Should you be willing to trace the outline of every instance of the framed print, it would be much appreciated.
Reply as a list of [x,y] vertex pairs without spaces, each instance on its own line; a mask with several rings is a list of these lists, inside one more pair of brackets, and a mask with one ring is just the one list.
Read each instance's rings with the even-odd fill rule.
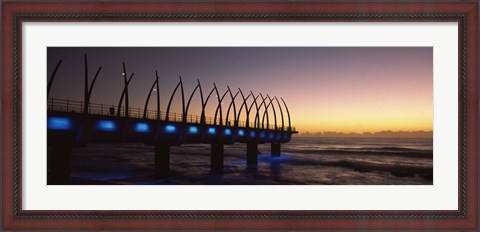
[[244,229],[387,230],[424,229],[478,230],[478,1],[335,2],[183,2],[179,3],[127,1],[42,2],[4,1],[2,5],[2,76],[2,228],[7,230],[54,229],[136,230],[149,229]]

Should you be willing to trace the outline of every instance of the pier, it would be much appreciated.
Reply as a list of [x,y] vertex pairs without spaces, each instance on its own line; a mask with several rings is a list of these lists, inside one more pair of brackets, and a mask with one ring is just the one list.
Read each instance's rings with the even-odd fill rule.
[[[281,143],[287,143],[291,140],[292,134],[299,133],[291,126],[290,113],[284,100],[266,95],[250,93],[246,96],[240,88],[235,94],[227,86],[227,91],[220,95],[216,84],[204,99],[200,80],[188,99],[186,100],[181,77],[172,93],[165,112],[160,111],[159,78],[157,74],[148,94],[144,108],[133,108],[128,105],[128,85],[133,76],[133,72],[128,79],[125,64],[123,64],[124,70],[122,74],[125,86],[120,96],[119,105],[109,105],[90,103],[90,98],[94,84],[100,72],[101,66],[97,71],[92,83],[88,87],[88,72],[85,68],[85,93],[83,101],[48,98],[47,123],[47,144],[52,160],[48,165],[51,172],[51,184],[65,184],[69,182],[70,174],[72,148],[81,147],[91,143],[122,143],[139,142],[149,145],[154,146],[155,154],[154,174],[157,179],[168,178],[170,170],[170,147],[198,143],[211,145],[210,156],[210,167],[213,172],[220,172],[223,168],[224,154],[224,146],[239,143],[246,144],[246,157],[248,169],[256,169],[258,160],[258,144],[271,143],[271,156],[281,156]],[[200,115],[192,115],[188,113],[195,92],[201,96],[200,106],[202,110]],[[181,93],[182,113],[174,113],[170,111],[175,94],[179,89]],[[216,94],[217,102],[214,117],[206,117],[206,107],[213,93]],[[156,92],[156,110],[149,110],[148,105],[151,95]],[[48,94],[52,85],[55,74],[61,63],[61,60],[57,65],[48,83]],[[273,114],[274,124],[270,124],[268,112],[271,107]],[[236,97],[241,97],[241,106],[234,105]],[[246,118],[245,122],[239,120],[242,113]],[[224,100],[228,93],[230,101]],[[250,120],[250,113],[256,116]],[[85,55],[85,66],[87,68],[87,60]],[[281,113],[277,121],[277,112]],[[287,120],[283,120],[286,113]]]

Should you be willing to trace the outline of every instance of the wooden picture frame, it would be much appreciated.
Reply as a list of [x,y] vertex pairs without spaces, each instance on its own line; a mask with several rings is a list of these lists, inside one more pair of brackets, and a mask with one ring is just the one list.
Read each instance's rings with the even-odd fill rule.
[[[478,35],[478,17],[479,5],[478,1],[449,1],[423,2],[419,1],[385,2],[370,1],[358,2],[266,2],[252,3],[218,2],[169,3],[155,2],[110,2],[88,1],[82,2],[34,1],[3,1],[2,6],[2,29],[3,67],[2,76],[2,226],[3,230],[60,229],[95,229],[102,230],[125,229],[318,229],[418,229],[439,229],[478,230]],[[22,210],[22,135],[22,23],[29,21],[63,22],[122,21],[224,21],[228,22],[259,21],[289,22],[293,21],[384,22],[435,22],[442,21],[457,22],[459,26],[458,37],[459,44],[458,75],[459,89],[458,158],[459,162],[458,210],[446,211],[427,210],[423,211],[380,211],[375,210],[365,211],[274,211],[270,210],[250,211],[135,211],[128,210],[114,211],[64,211]]]

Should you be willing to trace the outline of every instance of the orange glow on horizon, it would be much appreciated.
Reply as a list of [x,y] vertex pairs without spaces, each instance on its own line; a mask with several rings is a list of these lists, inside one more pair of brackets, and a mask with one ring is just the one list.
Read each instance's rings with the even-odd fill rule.
[[295,126],[297,130],[303,133],[307,131],[313,133],[331,131],[347,133],[356,133],[386,131],[429,131],[433,130],[433,112],[432,107],[407,107],[403,108],[396,106],[379,110],[372,109],[365,105],[363,109],[347,108],[339,109],[335,107],[319,109],[315,108],[307,109],[296,109],[292,115],[292,126]]

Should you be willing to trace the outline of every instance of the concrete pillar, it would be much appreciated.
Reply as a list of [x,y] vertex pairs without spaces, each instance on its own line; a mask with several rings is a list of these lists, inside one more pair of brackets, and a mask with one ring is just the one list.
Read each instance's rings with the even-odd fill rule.
[[211,171],[220,171],[223,169],[224,163],[224,145],[222,144],[211,144],[211,156],[210,154],[211,162]]
[[161,143],[157,143],[155,147],[155,178],[157,179],[161,179],[165,178],[169,176],[170,168],[170,146],[169,144]]
[[247,143],[247,168],[250,169],[255,169],[257,168],[258,158],[258,144],[256,143]]
[[280,143],[271,143],[271,156],[276,157],[280,156],[281,152],[281,147]]
[[67,184],[69,183],[71,172],[71,167],[72,147],[71,143],[55,143],[51,148],[51,158],[47,165],[50,170],[50,178],[48,184],[58,185]]

